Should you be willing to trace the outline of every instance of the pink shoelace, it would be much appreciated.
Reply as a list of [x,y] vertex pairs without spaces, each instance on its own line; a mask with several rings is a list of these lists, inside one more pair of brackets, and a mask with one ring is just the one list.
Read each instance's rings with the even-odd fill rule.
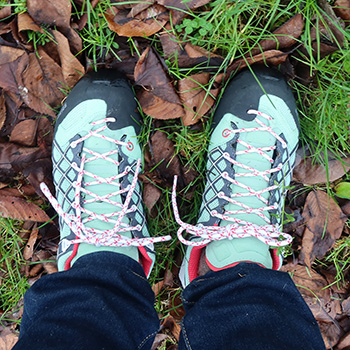
[[[137,210],[136,205],[129,206],[133,193],[137,184],[141,163],[141,158],[137,161],[135,172],[131,185],[122,190],[120,182],[116,181],[125,176],[131,171],[130,167],[126,167],[124,172],[111,177],[105,178],[84,170],[84,164],[99,159],[103,159],[115,165],[119,166],[119,162],[109,157],[112,155],[118,153],[118,149],[103,153],[99,153],[84,147],[80,167],[74,162],[71,164],[72,168],[78,172],[77,180],[72,184],[75,188],[75,196],[73,206],[75,210],[75,215],[66,213],[51,193],[45,183],[40,183],[40,188],[58,214],[70,228],[77,238],[71,241],[72,244],[84,242],[98,246],[114,246],[118,247],[133,246],[145,246],[154,243],[171,240],[171,236],[138,238],[130,238],[122,235],[119,233],[130,231],[142,231],[141,225],[131,226],[122,221],[126,214]],[[115,122],[115,118],[107,118],[91,123],[93,125],[106,124],[75,141],[70,145],[73,149],[80,143],[91,137],[98,137],[120,146],[125,146],[130,152],[133,148],[132,143],[115,140],[100,133],[107,128],[106,122]],[[83,203],[91,203],[99,201],[107,202],[121,209],[121,210],[106,214],[97,214],[81,206],[81,192],[93,197],[87,200],[83,200]],[[117,187],[116,191],[103,196],[96,194],[88,190],[87,187],[93,185],[105,183]],[[94,220],[100,220],[105,222],[114,224],[114,228],[104,231],[98,230],[91,227],[87,227],[86,224]],[[127,192],[124,204],[111,200],[111,197],[123,194]],[[83,188],[83,175],[91,177],[96,181],[85,182]],[[87,153],[93,156],[87,159],[85,158]],[[83,220],[82,213],[88,214]]]
[[[280,247],[288,245],[292,242],[292,237],[288,234],[281,232],[279,225],[272,225],[268,217],[263,212],[269,210],[278,209],[278,202],[268,206],[268,200],[263,197],[262,194],[279,188],[277,184],[258,191],[234,179],[230,178],[227,172],[223,172],[222,177],[233,184],[246,190],[249,192],[232,194],[230,197],[225,196],[223,192],[218,193],[218,197],[223,199],[230,203],[240,206],[243,209],[232,211],[226,211],[224,215],[219,213],[215,210],[210,213],[212,216],[233,223],[226,226],[205,226],[200,224],[194,225],[187,224],[180,219],[179,213],[176,201],[176,195],[177,175],[174,179],[172,194],[172,202],[174,214],[176,221],[180,226],[177,233],[178,238],[183,244],[191,246],[203,246],[213,241],[217,240],[238,238],[255,237],[269,246]],[[257,116],[254,120],[260,126],[252,128],[244,128],[232,130],[226,128],[223,132],[223,136],[227,137],[231,134],[259,131],[267,131],[280,141],[283,148],[287,147],[286,142],[261,120],[257,117],[260,117],[272,121],[272,117],[256,110],[248,110],[247,114],[254,114]],[[236,166],[248,171],[243,173],[236,173],[235,178],[251,176],[260,176],[269,184],[269,180],[268,175],[282,170],[283,165],[279,164],[274,168],[269,169],[265,171],[259,171],[256,169],[238,162],[230,157],[229,153],[225,153],[224,158],[229,162]],[[272,165],[274,161],[266,152],[275,150],[276,146],[256,148],[241,140],[239,138],[236,142],[246,147],[246,149],[235,153],[238,155],[248,153],[257,153],[268,160]],[[267,224],[265,225],[258,225],[239,219],[232,217],[236,214],[255,214],[262,218]],[[255,196],[263,203],[263,207],[255,209],[248,206],[234,199],[246,196]],[[182,236],[184,231],[202,239],[191,241],[186,239]]]

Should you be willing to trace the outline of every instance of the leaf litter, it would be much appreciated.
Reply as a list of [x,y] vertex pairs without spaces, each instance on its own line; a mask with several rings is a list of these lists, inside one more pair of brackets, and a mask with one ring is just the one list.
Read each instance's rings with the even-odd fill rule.
[[[153,118],[153,128],[145,152],[145,168],[139,179],[144,183],[144,200],[150,215],[156,216],[163,190],[171,187],[174,175],[179,175],[179,190],[190,187],[198,176],[197,171],[186,163],[182,152],[177,153],[174,142],[168,135],[172,132],[165,120],[176,119],[184,126],[201,129],[208,121],[222,87],[232,75],[252,64],[279,65],[288,77],[307,83],[313,78],[301,58],[311,54],[298,43],[306,25],[301,14],[296,14],[272,33],[271,38],[262,40],[244,57],[232,60],[223,72],[221,68],[225,59],[217,52],[211,52],[183,40],[183,33],[173,34],[172,25],[181,24],[188,10],[204,8],[210,0],[195,0],[183,2],[176,0],[153,0],[145,3],[115,4],[104,15],[110,30],[115,32],[119,58],[107,53],[97,63],[99,67],[117,68],[126,73],[134,86],[143,112]],[[44,180],[53,191],[50,159],[54,120],[64,97],[90,67],[91,60],[85,52],[79,31],[84,30],[88,20],[87,13],[79,18],[71,15],[72,4],[70,0],[47,0],[45,8],[39,0],[27,0],[28,11],[13,16],[9,5],[0,9],[0,54],[0,210],[2,216],[24,221],[24,258],[36,264],[27,267],[25,273],[32,282],[43,274],[57,271],[55,264],[47,261],[53,259],[56,253],[59,236],[56,219],[52,220],[52,209],[42,209],[43,197],[38,184]],[[348,200],[342,199],[341,205],[319,188],[290,202],[289,210],[297,220],[288,228],[295,236],[294,249],[295,259],[282,268],[291,273],[303,296],[320,325],[327,348],[346,349],[350,342],[347,332],[350,330],[349,293],[345,287],[341,290],[334,287],[336,271],[314,270],[314,259],[322,260],[345,230],[344,225],[350,212]],[[316,55],[316,45],[320,44],[320,56],[326,56],[343,46],[343,34],[332,22],[350,24],[350,1],[337,0],[332,9],[326,1],[319,1],[325,14],[323,22],[314,23],[311,33],[314,51],[311,55]],[[311,158],[301,159],[293,175],[300,191],[307,191],[306,185],[323,184],[341,179],[348,170],[349,158],[345,157],[343,162],[330,159],[328,172],[319,164],[313,165]],[[175,291],[171,301],[173,310],[162,324],[176,340],[179,335],[179,322],[183,316],[180,299]],[[166,288],[178,288],[175,271],[167,270],[163,279],[153,286],[155,292],[160,293]],[[28,37],[28,31],[33,31],[39,35],[49,33],[45,45],[40,42],[36,50]],[[193,68],[193,75],[176,76],[169,71],[168,64],[176,64],[180,68]],[[13,333],[7,329],[1,331],[0,342],[12,342]],[[143,37],[156,35],[160,40],[157,49]],[[99,1],[91,1],[88,11],[93,11]],[[34,222],[50,222],[39,230]],[[74,6],[81,9],[82,1],[74,0]],[[164,335],[158,338],[159,347],[165,339]],[[196,188],[192,186],[188,193],[189,198]],[[135,48],[130,49],[130,37]]]

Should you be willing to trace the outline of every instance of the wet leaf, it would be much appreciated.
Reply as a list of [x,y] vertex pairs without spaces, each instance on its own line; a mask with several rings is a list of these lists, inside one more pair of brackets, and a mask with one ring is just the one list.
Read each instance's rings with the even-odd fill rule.
[[108,22],[108,25],[111,30],[116,32],[119,36],[132,37],[143,37],[152,35],[156,33],[161,30],[169,18],[168,12],[163,6],[157,5],[152,5],[151,7],[147,7],[144,11],[136,15],[136,18],[129,18],[127,10],[115,10],[116,14],[114,15],[106,13],[105,16]]
[[187,77],[182,79],[178,81],[179,86],[179,90],[180,98],[184,106],[185,114],[182,118],[184,126],[195,124],[198,120],[206,114],[214,104],[215,100],[205,88],[209,82],[209,73],[202,73]]
[[70,27],[71,7],[71,0],[27,0],[27,8],[28,12],[33,19],[38,23],[43,24],[66,28]]
[[37,24],[35,22],[31,16],[26,12],[24,13],[19,13],[17,17],[17,21],[18,29],[19,32],[26,30],[36,31],[37,32],[44,33],[43,29]]
[[305,220],[305,229],[302,241],[302,246],[299,258],[299,260],[305,264],[310,268],[314,260],[323,258],[327,251],[332,248],[336,240],[340,238],[347,218],[342,212],[340,208],[334,200],[324,192],[320,190],[310,192],[307,198],[302,215]]
[[61,67],[49,56],[46,53],[41,47],[38,51],[40,58],[34,53],[29,54],[29,59],[28,68],[23,73],[23,82],[24,88],[19,90],[22,99],[28,106],[37,112],[55,117],[55,113],[52,108],[57,107],[61,102],[64,96],[60,89],[64,87],[62,84],[64,82],[64,78]]
[[25,51],[24,50],[8,46],[0,45],[0,66],[10,62],[12,62],[16,60],[20,57],[25,54]]
[[4,328],[0,327],[2,328],[0,331],[0,349],[3,350],[11,350],[17,342],[18,338],[18,335],[12,332],[10,328]]
[[144,183],[143,188],[143,197],[144,203],[152,217],[155,217],[157,213],[152,213],[153,208],[160,198],[162,193],[161,190],[151,183]]
[[346,26],[350,25],[350,0],[336,0],[334,4],[333,9],[336,15],[342,19],[346,25]]
[[184,115],[184,111],[180,99],[175,90],[168,76],[164,70],[165,64],[163,64],[155,53],[153,49],[147,48],[141,56],[135,67],[134,76],[136,84],[144,87],[144,90],[137,96],[143,111],[147,114],[157,119],[170,119],[182,117]]
[[17,197],[7,196],[0,196],[0,216],[12,219],[24,221],[30,221],[45,222],[50,220],[46,213],[39,207],[36,204],[28,202],[25,200]]
[[190,9],[192,10],[205,5],[209,3],[211,1],[209,0],[189,0],[191,1],[185,0],[187,1],[179,0],[156,0],[157,2],[158,3],[172,10],[175,9],[180,9],[185,10]]
[[57,46],[61,64],[63,77],[64,77],[65,83],[68,88],[72,88],[85,73],[85,70],[83,66],[75,56],[71,53],[68,40],[63,34],[58,31],[52,31],[52,35],[53,34],[57,42]]
[[39,230],[36,228],[34,228],[31,232],[30,236],[25,246],[23,253],[23,258],[26,260],[28,260],[32,259],[34,246],[37,240]]
[[172,316],[169,316],[165,318],[161,324],[161,328],[164,329],[169,329],[169,330],[173,335],[178,342],[179,340],[181,329],[181,327],[177,324],[175,320]]
[[[328,180],[326,167],[321,164],[313,164],[312,158],[308,158],[304,159],[301,159],[294,169],[293,174],[293,179],[306,185],[313,185],[319,183],[327,183]],[[342,158],[342,161],[335,159],[328,160],[328,170],[329,182],[333,182],[341,177],[350,170],[350,158],[348,157],[346,158]]]
[[279,49],[288,48],[297,43],[297,39],[301,36],[304,26],[304,20],[302,14],[298,13],[276,30],[272,33],[274,38],[275,39],[266,39],[259,42],[260,49],[255,49],[258,51],[265,51],[273,49]]
[[10,142],[18,143],[25,146],[34,146],[36,142],[36,132],[38,123],[37,121],[32,119],[27,119],[29,120],[24,120],[17,124],[14,128],[11,134],[10,138]]

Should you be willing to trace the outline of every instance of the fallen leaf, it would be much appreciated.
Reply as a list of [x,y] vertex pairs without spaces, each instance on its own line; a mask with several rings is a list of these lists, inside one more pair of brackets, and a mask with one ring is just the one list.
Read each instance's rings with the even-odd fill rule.
[[160,61],[159,57],[155,54],[154,50],[148,47],[143,53],[140,57],[135,67],[134,74],[135,84],[145,87],[155,95],[159,97],[168,102],[175,104],[181,104],[179,97],[171,83],[170,79],[164,69],[166,67],[165,63]]
[[0,45],[0,65],[3,65],[7,63],[12,62],[16,60],[20,57],[25,54],[25,51],[24,50],[8,46]]
[[64,82],[64,78],[61,67],[49,56],[46,53],[40,46],[38,50],[39,57],[34,53],[29,54],[29,63],[27,69],[22,73],[23,81],[23,88],[19,90],[22,99],[28,106],[37,112],[55,117],[55,113],[52,108],[57,107],[61,102],[64,96],[63,92],[59,89],[65,87],[61,84]]
[[190,76],[189,76],[178,81],[180,98],[184,106],[185,114],[182,118],[184,126],[195,124],[202,117],[208,112],[213,105],[215,101],[208,91],[203,88],[208,85],[210,76],[209,73],[202,73]]
[[161,30],[169,18],[168,12],[163,6],[157,5],[152,5],[151,7],[147,7],[144,11],[136,15],[136,18],[132,18],[128,17],[128,10],[116,10],[116,14],[114,15],[110,13],[104,13],[108,23],[109,29],[116,32],[119,36],[132,37],[146,37],[154,34]]
[[1,130],[5,122],[6,118],[6,107],[5,100],[4,91],[2,91],[0,97],[0,130]]
[[279,49],[288,48],[297,43],[297,40],[301,35],[304,28],[304,20],[302,14],[298,13],[280,27],[273,32],[272,35],[275,39],[264,39],[259,42],[259,49],[255,49],[249,54],[253,56],[257,53],[273,49]]
[[154,293],[156,298],[159,293],[160,293],[162,289],[164,284],[164,280],[160,280],[162,281],[158,282],[152,286],[152,290]]
[[25,146],[34,146],[36,142],[36,133],[38,122],[35,120],[31,119],[27,119],[22,121],[16,125],[11,133],[10,140],[10,142],[18,143]]
[[43,266],[45,270],[48,274],[50,274],[58,272],[57,266],[56,259],[53,259],[52,255],[47,251],[45,250],[41,250],[35,254],[38,259],[38,260],[43,262]]
[[83,66],[75,56],[71,53],[68,40],[63,34],[55,30],[51,32],[54,36],[54,37],[57,42],[57,46],[61,64],[63,77],[68,88],[72,88],[85,73],[85,70]]
[[17,197],[5,196],[0,196],[0,216],[12,219],[24,221],[27,221],[45,222],[50,220],[46,213],[39,207],[36,204],[28,202],[25,200]]
[[6,188],[0,189],[0,196],[13,196],[23,198],[33,196],[35,193],[33,186],[29,185],[23,185],[25,186]]
[[169,336],[165,334],[158,333],[155,337],[154,341],[152,345],[151,350],[155,350],[159,349],[159,348],[162,344]]
[[350,333],[348,333],[344,335],[337,344],[337,350],[349,350],[350,348]]
[[66,28],[70,27],[71,7],[71,0],[27,0],[27,10],[30,15],[37,23]]
[[332,248],[336,240],[340,238],[347,218],[342,212],[340,208],[334,200],[324,192],[319,189],[308,194],[302,215],[305,220],[305,229],[302,241],[302,246],[299,257],[299,261],[305,264],[310,268],[315,259],[319,259],[323,258],[327,251]]
[[32,231],[28,240],[25,246],[23,253],[23,257],[25,260],[29,260],[32,258],[34,246],[37,240],[39,230],[35,227]]
[[350,182],[342,182],[337,185],[336,185],[334,190],[335,190],[336,195],[341,198],[350,199]]
[[88,3],[86,3],[86,11],[84,11],[84,13],[80,18],[78,22],[78,30],[81,31],[85,26],[87,22],[90,15],[91,10],[93,10],[96,6],[99,1],[100,0],[92,0]]
[[25,13],[20,13],[17,15],[17,19],[18,31],[20,32],[25,30],[29,30],[41,33],[44,33],[43,29],[39,26],[27,12],[23,12]]
[[[151,183],[144,183],[143,186],[143,197],[144,203],[148,210],[149,214],[153,217],[154,217],[152,214],[152,210],[154,206],[158,201],[159,200],[162,193],[162,191],[154,185]],[[156,215],[156,213],[153,214]]]
[[180,334],[181,330],[181,327],[177,324],[175,320],[172,316],[168,316],[162,321],[161,326],[162,329],[169,329],[177,341],[179,341]]
[[288,58],[288,54],[278,50],[269,50],[262,53],[256,55],[252,57],[247,57],[238,59],[233,62],[227,69],[225,73],[225,80],[228,80],[233,72],[237,72],[245,68],[254,64],[262,63],[267,64],[278,65],[284,62]]
[[11,16],[11,10],[10,1],[7,1],[7,3],[3,4],[0,5],[0,20],[2,20],[10,16]]
[[191,1],[185,0],[187,1],[179,0],[156,0],[158,4],[160,4],[170,9],[170,10],[179,9],[185,10],[189,9],[192,10],[198,8],[207,4],[211,1],[209,0],[189,0]]
[[3,350],[10,350],[14,347],[18,340],[18,335],[12,332],[12,330],[8,327],[7,327],[0,330],[0,349]]
[[167,119],[180,118],[185,114],[180,99],[164,69],[165,63],[162,63],[154,51],[148,47],[143,53],[136,64],[134,74],[135,84],[143,86],[144,89],[138,95],[139,102],[144,112],[156,119]]
[[327,164],[328,170],[328,177],[326,167],[322,164],[314,164],[311,158],[301,159],[294,169],[293,174],[293,180],[300,182],[306,185],[312,185],[316,184],[321,183],[333,182],[341,177],[350,170],[350,157],[342,158],[342,161],[335,159],[330,159]]
[[342,19],[346,25],[346,26],[350,25],[350,0],[336,0],[334,4],[333,9],[336,15]]

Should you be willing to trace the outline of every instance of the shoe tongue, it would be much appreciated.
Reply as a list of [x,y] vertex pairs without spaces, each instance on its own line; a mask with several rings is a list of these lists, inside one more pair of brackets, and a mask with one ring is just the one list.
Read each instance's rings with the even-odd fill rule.
[[[276,141],[275,137],[266,131],[255,131],[253,132],[243,132],[239,134],[239,140],[241,140],[253,147],[258,148],[267,147],[271,147],[275,145]],[[260,171],[265,171],[271,169],[272,163],[257,152],[250,153],[237,154],[235,160],[240,163]],[[234,179],[242,184],[251,188],[256,191],[262,190],[270,185],[262,176],[238,176]],[[252,195],[245,197],[234,197],[235,200],[251,208],[260,208],[266,206],[258,197]],[[249,214],[243,213],[234,215],[235,218],[260,225],[265,225],[267,224],[261,217],[256,214]],[[236,185],[231,185],[231,194],[242,193],[248,193],[248,190]],[[225,207],[225,211],[231,211],[242,210],[243,208],[236,204],[228,203]],[[251,171],[235,165],[233,167],[236,174],[241,174],[250,173]],[[237,142],[236,148],[236,152],[242,151],[246,151],[247,147]],[[266,192],[261,195],[268,200],[270,195],[270,192]],[[273,154],[273,151],[262,151],[272,158]],[[253,126],[251,122],[241,128],[251,128]],[[226,226],[230,222],[221,221],[220,226]],[[262,212],[266,217],[270,218],[270,214],[266,211]],[[270,174],[266,176],[270,179]],[[268,121],[265,122],[268,126]]]
[[[104,159],[99,158],[95,160],[85,163],[84,168],[88,172],[101,177],[106,178],[114,176],[118,174],[118,166]],[[98,137],[91,137],[84,141],[84,148],[86,148],[102,154],[117,149],[117,145],[113,144],[113,143]],[[102,201],[94,201],[90,203],[84,203],[83,207],[97,214],[109,214],[115,212],[120,212],[121,208],[109,203]],[[100,184],[90,185],[85,188],[96,195],[103,196],[120,190],[120,188],[114,185],[103,183]],[[99,220],[94,220],[85,224],[87,227],[91,227],[100,230],[105,230],[112,229],[115,224],[113,223],[109,223]],[[87,175],[83,175],[83,185],[87,182],[95,181],[97,180]],[[122,203],[121,195],[117,195],[108,198],[115,202]],[[108,156],[110,158],[118,162],[118,153]],[[94,157],[93,155],[86,153],[86,160]],[[85,201],[94,197],[86,194]],[[90,215],[83,213],[82,220]],[[123,217],[123,222],[128,222],[127,218]],[[116,220],[118,216],[111,217]],[[118,179],[113,181],[118,183]]]

